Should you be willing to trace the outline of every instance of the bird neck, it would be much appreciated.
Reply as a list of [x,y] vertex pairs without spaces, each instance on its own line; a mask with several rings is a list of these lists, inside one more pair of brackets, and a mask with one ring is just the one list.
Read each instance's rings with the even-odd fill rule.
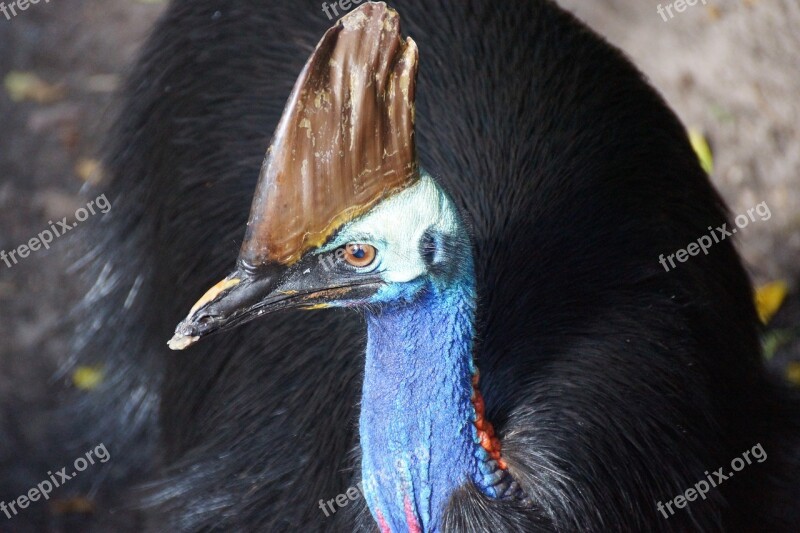
[[483,420],[483,402],[477,389],[477,372],[473,362],[475,295],[472,275],[460,282],[441,289],[431,282],[411,301],[398,302],[368,314],[368,337],[360,423],[364,493],[372,513],[383,533],[390,531],[439,531],[445,506],[454,491],[471,481],[488,496],[497,497],[505,477],[505,466],[499,456],[499,444],[493,436],[491,426]]

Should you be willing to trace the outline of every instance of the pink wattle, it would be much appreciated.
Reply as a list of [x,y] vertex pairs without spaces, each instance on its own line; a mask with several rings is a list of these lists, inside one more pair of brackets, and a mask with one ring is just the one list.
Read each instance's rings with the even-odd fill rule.
[[405,512],[408,528],[408,533],[422,533],[421,527],[417,521],[410,499],[406,496],[404,500],[404,506]]

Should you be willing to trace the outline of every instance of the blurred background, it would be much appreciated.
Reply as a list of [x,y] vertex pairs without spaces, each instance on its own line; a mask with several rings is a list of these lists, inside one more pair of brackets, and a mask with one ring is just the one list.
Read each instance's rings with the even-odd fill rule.
[[[800,193],[800,4],[797,0],[700,0],[680,12],[667,0],[559,0],[561,4],[627,53],[659,90],[693,134],[693,138],[712,179],[735,216],[765,201],[772,215],[769,220],[756,220],[737,233],[738,247],[757,287],[767,327],[764,355],[772,369],[800,386]],[[12,17],[0,16],[0,250],[12,250],[49,227],[49,223],[73,214],[103,190],[103,172],[97,154],[115,110],[116,92],[137,51],[167,3],[161,0],[53,0],[32,5]],[[86,368],[66,376],[57,370],[65,357],[68,332],[62,321],[85,288],[72,277],[68,239],[56,239],[48,251],[39,250],[10,268],[0,261],[0,441],[21,438],[33,443],[48,421],[34,414],[58,401],[57,389],[78,388],[90,394],[93,383],[103,376],[97,369]],[[0,445],[0,464],[13,464],[14,458],[1,456],[13,447]],[[100,223],[100,216],[90,217],[83,225]],[[14,432],[4,435],[2,429],[17,426]],[[87,198],[81,192],[96,185]]]

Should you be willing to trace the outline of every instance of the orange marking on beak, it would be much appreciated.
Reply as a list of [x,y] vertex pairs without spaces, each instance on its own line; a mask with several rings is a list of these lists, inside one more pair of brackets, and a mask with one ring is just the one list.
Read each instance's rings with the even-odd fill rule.
[[194,304],[189,313],[191,317],[195,312],[208,303],[214,300],[224,291],[240,283],[242,281],[237,278],[226,278],[216,284],[212,287]]

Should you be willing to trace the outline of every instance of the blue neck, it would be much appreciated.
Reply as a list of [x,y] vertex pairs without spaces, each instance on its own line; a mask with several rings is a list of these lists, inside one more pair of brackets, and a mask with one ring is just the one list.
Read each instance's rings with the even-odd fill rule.
[[473,276],[465,275],[460,281],[441,288],[429,281],[410,301],[396,301],[368,315],[368,338],[360,424],[364,493],[372,513],[383,531],[402,532],[439,531],[443,511],[454,490],[470,481],[492,497],[497,478],[496,465],[481,446],[474,424],[475,412],[472,402],[474,312],[475,300]]

